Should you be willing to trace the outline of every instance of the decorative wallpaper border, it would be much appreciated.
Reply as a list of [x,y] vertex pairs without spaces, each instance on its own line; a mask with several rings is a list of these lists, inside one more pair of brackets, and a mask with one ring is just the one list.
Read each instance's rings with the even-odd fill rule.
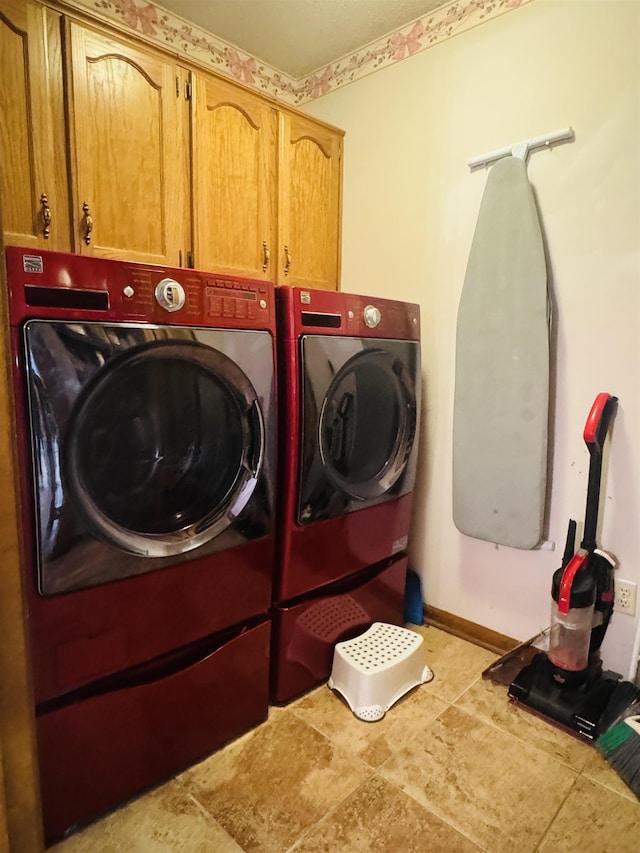
[[473,27],[534,1],[521,0],[455,0],[309,75],[297,79],[280,72],[213,34],[146,0],[62,0],[63,4],[90,12],[92,16],[117,25],[124,30],[132,30],[149,42],[159,45],[230,78],[286,103],[298,106],[431,47]]

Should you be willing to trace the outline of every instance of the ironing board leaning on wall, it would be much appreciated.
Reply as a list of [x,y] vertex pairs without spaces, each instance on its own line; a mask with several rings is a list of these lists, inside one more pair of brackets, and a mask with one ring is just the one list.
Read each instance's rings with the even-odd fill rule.
[[549,393],[549,319],[545,254],[537,210],[524,159],[508,155],[498,160],[489,172],[475,230],[458,311],[453,429],[453,515],[456,528],[468,536],[522,549],[533,549],[543,538],[546,490]]

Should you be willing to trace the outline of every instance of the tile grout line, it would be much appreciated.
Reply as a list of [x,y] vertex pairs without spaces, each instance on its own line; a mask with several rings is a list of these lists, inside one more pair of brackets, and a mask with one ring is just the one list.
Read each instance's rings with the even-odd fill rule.
[[[375,772],[398,752],[402,749],[415,737],[421,733],[439,717],[452,703],[434,694],[431,694],[439,701],[446,705],[446,707],[426,723],[405,736],[390,757],[385,759],[381,764],[374,767],[364,760],[356,753],[352,753],[348,750],[345,750],[350,754],[359,759],[362,763]],[[302,716],[298,716],[294,709],[292,711],[298,719],[308,725],[334,745],[344,750],[345,748],[333,740],[331,736],[318,727],[314,722],[308,720]],[[363,723],[363,725],[372,725],[369,723]],[[417,689],[421,689],[419,685]]]
[[329,819],[338,809],[358,791],[367,784],[377,775],[373,769],[371,774],[340,801],[333,806],[326,812],[314,823],[305,829],[303,833],[295,840],[293,844],[286,849],[283,853],[293,853],[298,845],[308,836],[310,832]]
[[629,787],[628,792],[622,793],[618,790],[605,782],[590,775],[583,769],[579,774],[579,778],[583,779],[589,783],[603,789],[609,793],[640,807],[640,798],[636,797],[635,796]]
[[228,837],[231,840],[240,848],[240,844],[236,840],[200,801],[192,792],[185,789],[188,797],[193,801],[204,818],[216,826],[215,827],[224,832]]
[[[547,750],[533,742],[529,739],[514,733],[493,720],[490,716],[480,716],[476,717],[469,711],[456,703],[466,694],[468,688],[456,698],[452,704],[459,710],[471,715],[476,719],[480,720],[493,728],[510,736],[526,746],[548,756],[560,764],[578,775],[582,775],[584,771],[584,765],[579,769],[557,755],[551,751]],[[573,740],[587,748],[593,745],[588,742],[574,736]],[[473,684],[479,683],[483,680],[480,676]],[[567,737],[573,737],[568,733],[566,733]],[[507,700],[506,705],[512,704]],[[516,709],[519,707],[515,705]]]
[[[543,755],[548,759],[558,764],[573,774],[574,778],[566,794],[562,799],[557,809],[547,824],[542,835],[532,853],[538,850],[543,841],[582,774],[577,770],[549,752],[545,751],[496,724],[492,719],[474,715],[468,710],[455,703],[482,677],[479,677],[457,696],[453,702],[448,703],[447,707],[434,719],[437,719],[448,710],[453,707],[458,711],[481,723],[488,725],[497,732],[510,738],[516,742]],[[464,830],[449,821],[445,815],[440,813],[435,809],[426,806],[418,800],[408,791],[403,792],[441,821],[445,823],[480,849],[489,852],[483,843],[467,834]],[[404,790],[391,780],[387,781],[402,792]],[[381,768],[388,762],[384,762]],[[392,761],[393,757],[387,760]]]
[[438,820],[449,827],[459,835],[465,838],[477,848],[485,853],[490,853],[487,847],[477,839],[473,838],[462,829],[453,823],[444,815],[439,813],[435,809],[425,805],[418,800],[409,792],[405,791],[391,780],[381,777],[419,805],[423,809],[432,815]]
[[[404,796],[409,798],[424,811],[430,814],[461,836],[465,838],[476,846],[480,850],[486,849],[471,838],[454,825],[433,810],[417,800],[408,792],[404,791],[402,787],[395,782],[381,775],[378,771],[388,762],[392,761],[400,751],[406,747],[414,737],[416,737],[439,718],[443,713],[451,707],[452,703],[438,696],[434,697],[443,702],[446,707],[427,723],[407,736],[388,758],[377,767],[371,767],[361,759],[359,760],[371,770],[370,775],[341,801],[330,809],[315,823],[306,829],[303,833],[285,853],[293,853],[297,847],[311,831],[326,821],[349,799],[357,793],[361,788],[370,783],[372,779],[379,779],[392,787]],[[312,723],[307,720],[302,720],[308,725],[313,728],[321,735],[329,740],[333,745],[343,749],[339,744],[335,744],[327,734],[319,729]],[[290,712],[297,716],[294,708]]]
[[453,704],[457,710],[486,725],[517,742],[525,747],[543,755],[573,773],[577,777],[581,775],[582,771],[568,763],[555,754],[533,743],[528,739],[516,734],[501,726],[489,717],[477,716],[469,710],[454,703]]
[[553,816],[548,823],[533,852],[539,851],[545,839],[548,835],[551,829],[572,792],[577,784],[580,774],[577,775],[565,796],[560,803]]
[[470,836],[456,825],[450,822],[445,816],[438,813],[435,809],[428,806],[416,799],[410,792],[405,790],[395,782],[384,776],[380,776],[377,772],[374,775],[381,779],[418,805],[421,809],[430,814],[443,824],[447,826],[461,836],[465,838],[476,847],[485,853],[490,853],[485,846],[475,839]]
[[402,787],[393,780],[382,775],[378,772],[386,764],[392,761],[396,756],[396,754],[406,747],[409,743],[429,726],[437,721],[444,714],[454,706],[454,703],[437,696],[438,700],[444,702],[446,706],[430,722],[407,738],[401,747],[397,750],[376,769],[374,774],[377,778],[381,779],[401,793],[406,796],[422,809],[432,815],[439,821],[470,842],[480,851],[484,853],[490,853],[484,844],[473,838],[460,828],[449,820],[446,815],[438,813],[436,809],[426,805],[414,797],[410,791],[405,791]]

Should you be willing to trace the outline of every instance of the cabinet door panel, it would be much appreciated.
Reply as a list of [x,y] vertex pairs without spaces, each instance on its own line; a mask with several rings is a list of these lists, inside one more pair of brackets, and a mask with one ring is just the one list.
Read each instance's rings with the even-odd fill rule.
[[34,248],[69,249],[69,225],[65,147],[60,19],[59,14],[40,6],[15,0],[0,0],[0,159],[2,163],[1,187],[3,202],[3,222],[5,242]]
[[279,207],[279,236],[278,282],[302,286],[337,290],[339,283],[340,259],[341,167],[342,136],[338,133],[294,114],[282,113],[280,122]]
[[82,252],[148,262],[178,264],[180,249],[184,247],[184,224],[181,220],[182,200],[187,194],[187,171],[180,155],[181,123],[186,119],[180,109],[182,102],[177,69],[172,63],[71,23],[73,96],[72,111],[72,138],[74,157],[74,219],[77,247]]
[[274,109],[265,101],[222,81],[200,75],[196,80],[196,94],[193,125],[193,188],[195,265],[200,268],[264,279],[273,279],[272,262],[275,245],[276,165],[276,115]]

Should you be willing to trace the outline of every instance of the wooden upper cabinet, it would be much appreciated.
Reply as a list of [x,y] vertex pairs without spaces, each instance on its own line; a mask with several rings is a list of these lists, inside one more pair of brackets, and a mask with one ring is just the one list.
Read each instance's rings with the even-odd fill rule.
[[70,231],[67,182],[60,16],[47,8],[21,0],[0,0],[0,187],[2,192],[4,239],[7,244],[63,250],[70,248]]
[[342,149],[342,132],[289,111],[282,111],[261,96],[214,77],[196,75],[192,119],[192,130],[194,261],[196,267],[288,284],[335,289],[339,285]]
[[71,62],[70,126],[72,189],[72,212],[76,251],[143,262],[178,265],[188,243],[188,220],[189,174],[184,147],[184,124],[188,117],[180,69],[168,59],[140,49],[135,45],[110,38],[70,21]]
[[341,216],[342,133],[293,113],[280,113],[279,176],[279,236],[278,283],[334,290],[339,287],[341,242],[340,238]]
[[31,0],[0,0],[0,186],[4,203],[5,242],[171,266],[192,265],[202,269],[309,287],[337,289],[340,271],[342,132],[278,104],[235,83],[176,64],[171,56],[78,20],[61,17],[56,11]]
[[261,279],[275,280],[274,264],[276,253],[276,156],[277,115],[275,110],[267,101],[230,83],[209,76],[195,75],[192,127],[194,265],[199,268]]

